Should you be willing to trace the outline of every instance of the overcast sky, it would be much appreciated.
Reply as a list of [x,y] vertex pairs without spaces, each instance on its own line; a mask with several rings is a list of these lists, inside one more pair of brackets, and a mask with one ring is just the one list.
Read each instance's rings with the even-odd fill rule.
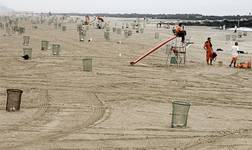
[[248,15],[252,10],[252,0],[189,0],[123,0],[125,1],[119,0],[0,0],[0,4],[19,11],[23,11],[46,12],[50,11],[53,12],[69,12],[92,13],[156,13],[154,14],[161,13],[171,14],[178,13],[197,13],[205,15]]

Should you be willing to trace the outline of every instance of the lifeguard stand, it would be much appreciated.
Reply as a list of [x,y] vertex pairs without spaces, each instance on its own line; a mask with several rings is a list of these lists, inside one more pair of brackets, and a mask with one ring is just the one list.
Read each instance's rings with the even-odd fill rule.
[[185,65],[186,63],[186,44],[181,42],[180,43],[181,39],[182,38],[177,37],[174,42],[170,45],[167,45],[166,48],[167,59],[166,64],[181,66],[179,65]]

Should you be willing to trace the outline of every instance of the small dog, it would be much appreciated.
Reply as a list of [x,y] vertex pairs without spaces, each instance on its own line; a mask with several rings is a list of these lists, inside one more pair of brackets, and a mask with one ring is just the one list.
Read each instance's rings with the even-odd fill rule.
[[23,59],[26,60],[30,59],[29,55],[26,55],[22,56]]

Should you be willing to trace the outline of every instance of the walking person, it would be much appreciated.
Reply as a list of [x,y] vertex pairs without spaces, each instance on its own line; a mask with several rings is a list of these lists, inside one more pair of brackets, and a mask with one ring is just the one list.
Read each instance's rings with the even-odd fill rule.
[[237,26],[235,25],[234,29],[234,33],[237,33]]
[[236,62],[238,58],[239,53],[238,55],[239,48],[238,43],[239,42],[235,42],[235,44],[236,45],[232,46],[232,58],[231,62],[229,66],[230,68],[232,65],[233,63],[235,68],[236,66]]
[[213,55],[213,50],[212,46],[211,39],[209,36],[206,42],[205,41],[203,48],[205,49],[206,53],[206,61],[208,65],[212,65]]

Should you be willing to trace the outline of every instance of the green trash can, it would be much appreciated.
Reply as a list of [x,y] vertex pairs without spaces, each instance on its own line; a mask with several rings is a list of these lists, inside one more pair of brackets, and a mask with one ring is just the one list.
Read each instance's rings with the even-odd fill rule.
[[62,24],[60,23],[58,23],[58,27],[61,28],[62,26]]
[[230,41],[231,39],[231,35],[229,34],[227,35],[226,36],[226,41]]
[[129,31],[128,30],[124,30],[124,37],[127,38],[128,38],[129,34]]
[[238,38],[242,38],[243,34],[242,31],[239,31],[238,34]]
[[155,39],[159,39],[159,32],[155,32]]
[[112,29],[114,34],[116,31],[116,27],[113,27]]
[[140,28],[140,33],[144,33],[144,28]]
[[86,34],[87,31],[85,30],[80,30],[79,33],[79,40],[80,42],[84,42],[84,41]]
[[7,100],[6,107],[6,111],[10,112],[15,111],[19,111],[20,109],[21,102],[21,98],[23,91],[18,89],[7,89]]
[[232,40],[232,41],[236,41],[237,39],[237,35],[233,35],[231,36]]
[[60,45],[58,44],[53,44],[52,47],[52,55],[57,56],[59,55],[60,51]]
[[27,59],[31,59],[32,57],[32,48],[23,48],[23,56],[28,55],[30,57]]
[[58,24],[56,23],[54,23],[54,28],[57,29],[58,28]]
[[242,35],[243,33],[243,36],[247,36],[248,34],[248,32],[247,31],[243,31]]
[[108,25],[105,29],[105,31],[110,32],[111,29]]
[[77,26],[77,32],[80,32],[82,30],[82,26],[83,25],[79,24]]
[[62,26],[62,31],[66,31],[66,26]]
[[128,36],[132,36],[133,33],[132,30],[128,30]]
[[85,28],[88,32],[89,28],[89,25],[85,25]]
[[104,37],[108,42],[110,39],[110,32],[108,31],[104,31]]
[[25,28],[23,27],[19,27],[19,34],[21,34],[25,33]]
[[176,57],[171,57],[170,62],[170,64],[178,64]]
[[28,46],[29,45],[30,37],[31,36],[23,36],[23,44],[24,46]]
[[50,41],[43,41],[45,40],[41,41],[41,50],[48,50],[49,42]]
[[174,128],[183,128],[187,127],[187,124],[188,114],[191,104],[187,102],[179,101],[176,101],[172,102],[172,118],[171,127]]
[[85,58],[81,61],[83,61],[83,71],[88,72],[92,72],[92,58],[90,57],[86,57],[88,58]]
[[117,28],[117,34],[120,35],[121,35],[122,31],[121,28]]

